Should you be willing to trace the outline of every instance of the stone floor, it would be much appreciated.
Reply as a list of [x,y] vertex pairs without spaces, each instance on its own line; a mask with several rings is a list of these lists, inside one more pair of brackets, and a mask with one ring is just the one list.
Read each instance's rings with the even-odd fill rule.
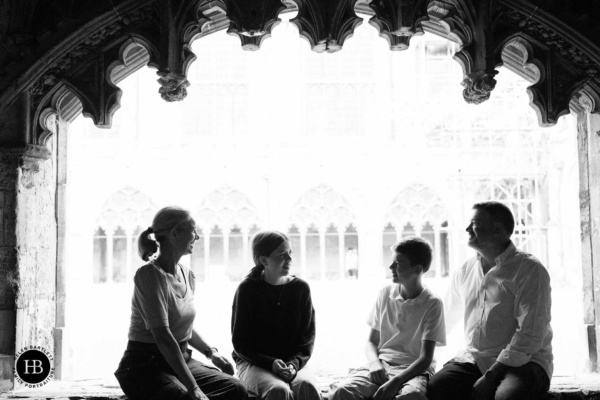
[[[34,389],[22,388],[0,394],[0,400],[11,399],[50,400],[126,400],[116,381],[96,380],[83,380],[79,381],[54,381],[41,388]],[[600,374],[588,374],[574,377],[559,376],[553,377],[551,392],[544,400],[600,400]],[[319,378],[319,383],[322,389],[323,394],[326,395],[330,384],[336,380],[331,377]]]

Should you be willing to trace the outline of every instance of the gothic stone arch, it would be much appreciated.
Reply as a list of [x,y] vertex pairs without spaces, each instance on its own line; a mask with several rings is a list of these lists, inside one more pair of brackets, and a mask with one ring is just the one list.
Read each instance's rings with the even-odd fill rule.
[[[475,104],[487,100],[495,86],[496,68],[501,64],[534,82],[528,90],[541,125],[551,125],[571,109],[577,113],[580,159],[582,224],[586,283],[586,320],[592,337],[599,327],[594,315],[600,313],[600,300],[590,288],[597,286],[600,233],[600,142],[599,136],[600,60],[600,5],[584,0],[548,0],[540,3],[529,0],[182,0],[114,0],[106,3],[93,0],[7,0],[0,4],[0,197],[2,212],[0,236],[0,324],[3,330],[0,351],[2,371],[10,371],[16,349],[29,344],[44,345],[60,353],[60,320],[38,318],[35,328],[16,323],[28,320],[40,309],[50,316],[64,294],[60,285],[64,200],[66,147],[61,134],[79,109],[99,127],[110,127],[112,116],[119,106],[120,89],[114,84],[145,64],[157,70],[160,96],[167,101],[184,100],[188,84],[186,70],[195,57],[190,48],[191,41],[221,29],[239,37],[244,50],[257,50],[267,39],[281,12],[298,11],[292,22],[316,52],[339,52],[361,20],[356,13],[372,15],[369,21],[389,43],[391,50],[407,49],[411,37],[429,31],[459,43],[460,48],[455,57],[464,70],[464,99]],[[33,279],[47,287],[42,295],[34,298]],[[13,385],[9,372],[0,377],[1,387]],[[591,350],[590,361],[596,361],[596,349]],[[58,286],[51,284],[59,273]],[[57,373],[60,377],[60,362],[57,358]]]

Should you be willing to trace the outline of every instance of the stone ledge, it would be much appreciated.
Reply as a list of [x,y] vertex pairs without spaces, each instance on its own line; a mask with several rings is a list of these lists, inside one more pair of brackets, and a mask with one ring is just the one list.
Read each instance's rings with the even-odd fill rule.
[[[18,399],[41,400],[128,400],[123,394],[115,379],[110,380],[53,381],[42,388],[35,389],[21,388],[0,394],[0,400]],[[600,374],[585,374],[577,376],[557,376],[552,379],[551,391],[540,400],[600,400]],[[328,392],[329,385],[336,380],[329,378],[318,378],[324,396]]]

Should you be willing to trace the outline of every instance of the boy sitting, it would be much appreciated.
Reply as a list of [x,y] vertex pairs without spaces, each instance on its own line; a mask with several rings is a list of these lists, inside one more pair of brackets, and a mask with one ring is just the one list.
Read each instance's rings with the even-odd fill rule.
[[422,277],[429,269],[432,259],[432,250],[427,241],[417,237],[409,237],[392,246],[394,258],[390,268],[394,285],[388,285],[381,290],[367,321],[371,328],[365,348],[368,364],[355,371],[330,392],[329,400],[389,400],[426,399],[428,378],[436,371],[433,361],[435,345],[444,346],[446,340],[442,301],[422,285]]

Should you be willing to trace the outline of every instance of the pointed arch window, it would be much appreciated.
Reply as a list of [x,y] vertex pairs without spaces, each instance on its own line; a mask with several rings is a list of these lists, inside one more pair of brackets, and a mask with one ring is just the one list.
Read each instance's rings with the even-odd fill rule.
[[[352,237],[357,235],[356,229],[353,224],[355,219],[350,206],[343,196],[328,186],[322,184],[314,187],[303,194],[292,209],[290,227],[297,227],[295,234],[300,235],[297,241],[300,245],[300,269],[307,278],[314,279],[339,279],[345,276],[344,260],[346,228],[352,226],[347,236]],[[358,239],[351,238],[352,243],[358,245]]]
[[260,225],[257,211],[247,197],[241,192],[227,185],[223,185],[207,194],[200,205],[199,210],[195,215],[197,226],[205,232],[208,232],[208,236],[197,242],[197,246],[204,256],[203,270],[202,275],[203,279],[215,276],[224,275],[231,280],[237,281],[242,279],[252,265],[251,241],[255,233],[259,231]]
[[[383,255],[384,265],[389,266],[389,246],[393,236],[390,228],[394,226],[402,228],[401,232],[396,232],[396,240],[410,236],[418,236],[428,241],[433,249],[433,258],[431,267],[425,276],[430,277],[438,276],[447,263],[449,256],[447,243],[447,212],[445,204],[435,191],[423,185],[416,183],[402,190],[393,201],[386,216],[388,223],[384,229],[384,251]],[[443,246],[441,236],[446,231],[446,239]],[[446,227],[442,229],[444,222]],[[386,240],[386,229],[388,229]]]
[[145,194],[131,187],[126,187],[109,197],[97,219],[97,225],[103,228],[97,228],[93,239],[91,280],[95,283],[121,283],[130,282],[136,271],[143,263],[138,254],[137,240],[143,228],[154,215],[156,208],[150,198]]

